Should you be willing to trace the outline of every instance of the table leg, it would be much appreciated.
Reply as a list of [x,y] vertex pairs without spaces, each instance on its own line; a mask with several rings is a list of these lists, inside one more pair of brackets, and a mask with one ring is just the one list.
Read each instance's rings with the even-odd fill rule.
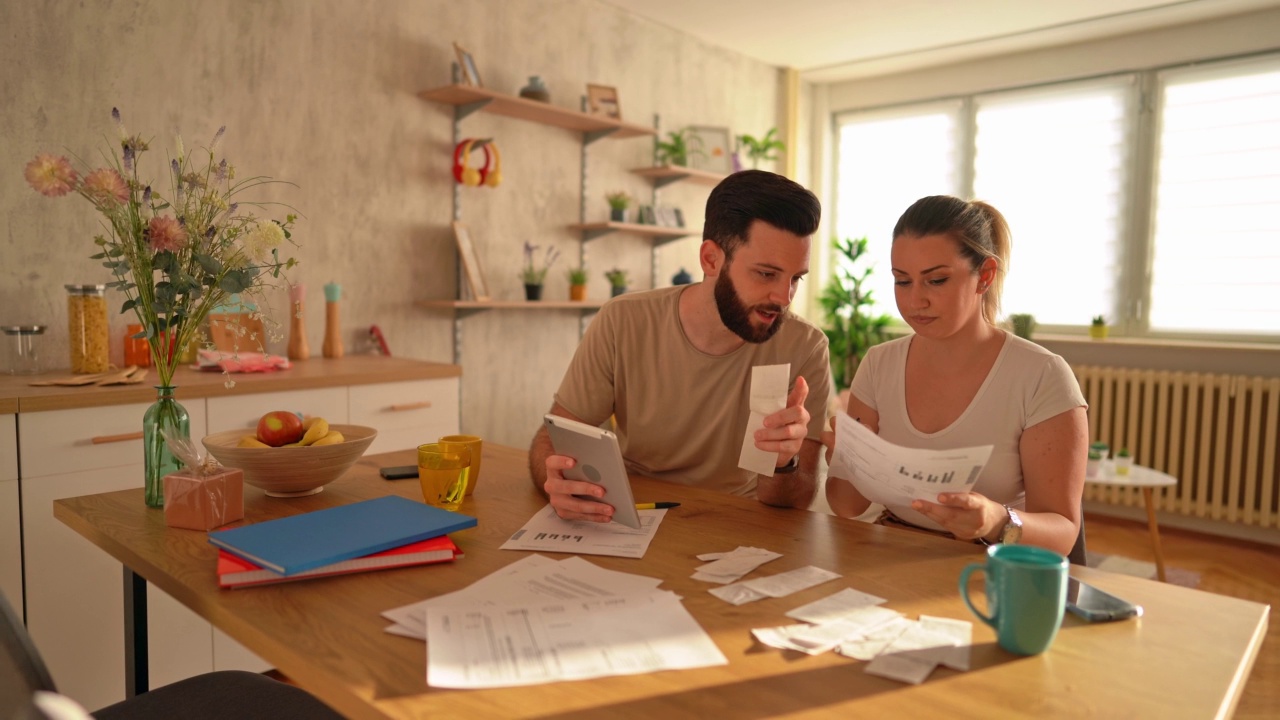
[[1156,563],[1158,579],[1162,582],[1166,581],[1166,576],[1162,548],[1158,528],[1153,496],[1153,488],[1149,487],[1142,488],[1148,518],[1148,522]]
[[130,698],[148,691],[149,686],[146,581],[126,566],[123,569],[123,588],[124,608],[126,697]]

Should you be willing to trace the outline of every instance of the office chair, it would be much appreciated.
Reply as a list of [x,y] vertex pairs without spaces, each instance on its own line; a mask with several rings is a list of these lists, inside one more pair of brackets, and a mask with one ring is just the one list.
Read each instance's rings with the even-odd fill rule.
[[1077,539],[1074,544],[1068,555],[1069,563],[1087,567],[1087,559],[1084,520],[1082,516]]
[[[341,720],[341,716],[306,691],[255,673],[240,671],[218,671],[192,677],[119,702],[91,714],[95,720],[171,720],[178,717],[187,720],[224,720],[228,718],[274,720],[282,718]],[[56,693],[54,682],[23,624],[4,596],[0,593],[0,700],[0,720],[49,720],[49,716],[41,711],[33,699],[37,691]]]

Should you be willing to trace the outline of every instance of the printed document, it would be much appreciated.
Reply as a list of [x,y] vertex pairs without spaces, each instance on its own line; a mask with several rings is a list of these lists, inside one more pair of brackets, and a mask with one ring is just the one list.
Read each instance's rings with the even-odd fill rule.
[[754,435],[757,430],[763,429],[765,417],[786,408],[790,364],[753,366],[749,400],[749,417],[740,454],[739,467],[771,478],[777,465],[778,456],[776,452],[767,452],[756,447]]
[[966,493],[971,490],[992,452],[993,446],[937,450],[905,448],[886,441],[845,413],[838,413],[836,417],[836,442],[828,476],[848,479],[867,500],[889,506],[906,506],[918,498],[934,502],[939,492]]
[[604,523],[566,520],[559,517],[549,503],[528,521],[503,544],[499,549],[602,555],[632,558],[642,558],[667,511],[660,509],[638,511],[641,523],[639,531],[616,522]]

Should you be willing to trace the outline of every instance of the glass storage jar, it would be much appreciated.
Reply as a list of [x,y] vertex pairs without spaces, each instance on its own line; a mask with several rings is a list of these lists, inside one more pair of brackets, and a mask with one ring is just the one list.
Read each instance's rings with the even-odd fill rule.
[[11,374],[36,374],[43,370],[40,354],[41,350],[41,339],[46,327],[39,325],[17,325],[3,327],[2,331],[8,340],[4,370]]
[[68,319],[71,373],[101,373],[108,369],[109,357],[108,321],[105,294],[106,286],[101,284],[77,285],[69,284],[65,286],[68,293]]

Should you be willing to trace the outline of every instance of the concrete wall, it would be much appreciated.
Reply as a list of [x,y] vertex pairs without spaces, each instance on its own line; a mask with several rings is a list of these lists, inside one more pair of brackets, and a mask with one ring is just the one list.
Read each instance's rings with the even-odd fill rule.
[[[454,40],[473,53],[485,86],[515,95],[533,73],[544,77],[554,104],[577,109],[587,82],[616,86],[624,119],[649,125],[659,113],[664,131],[697,123],[757,134],[779,123],[779,71],[593,0],[378,0],[280,0],[81,2],[50,0],[0,5],[0,218],[0,324],[48,323],[45,350],[55,368],[68,365],[64,283],[106,282],[112,278],[90,256],[100,218],[80,197],[44,198],[26,187],[21,168],[39,151],[73,154],[92,162],[114,132],[109,111],[119,106],[129,130],[153,139],[150,160],[162,163],[173,151],[172,136],[181,132],[188,147],[208,142],[220,125],[228,126],[222,148],[241,176],[264,175],[293,182],[260,196],[294,206],[303,215],[294,232],[301,264],[292,278],[307,284],[306,321],[310,346],[318,354],[324,331],[323,283],[343,285],[342,332],[348,352],[368,352],[367,328],[379,324],[394,355],[448,362],[453,358],[453,316],[413,306],[415,301],[457,297],[450,177],[452,108],[420,100],[417,92],[449,83]],[[580,137],[567,131],[480,113],[464,120],[463,137],[494,137],[502,151],[504,183],[497,189],[464,189],[461,214],[470,227],[494,298],[521,299],[521,243],[555,244],[566,256],[549,274],[545,297],[568,298],[565,271],[580,252],[577,235],[564,227],[579,217]],[[571,311],[486,311],[463,323],[463,430],[503,444],[526,445],[578,342],[579,314]],[[620,188],[647,199],[651,186],[626,171],[652,163],[652,144],[644,138],[594,143],[588,161],[587,219],[605,219],[604,192]],[[604,269],[627,267],[637,288],[653,286],[648,240],[615,234],[589,243],[590,298],[607,297]],[[681,265],[697,275],[696,238],[661,247],[656,284],[665,286]],[[699,228],[708,187],[677,185],[662,190],[662,202],[681,207],[690,224]],[[281,292],[270,298],[271,316],[287,328],[287,298]],[[118,362],[125,315],[112,319],[113,354]],[[283,353],[283,332],[267,349]]]

